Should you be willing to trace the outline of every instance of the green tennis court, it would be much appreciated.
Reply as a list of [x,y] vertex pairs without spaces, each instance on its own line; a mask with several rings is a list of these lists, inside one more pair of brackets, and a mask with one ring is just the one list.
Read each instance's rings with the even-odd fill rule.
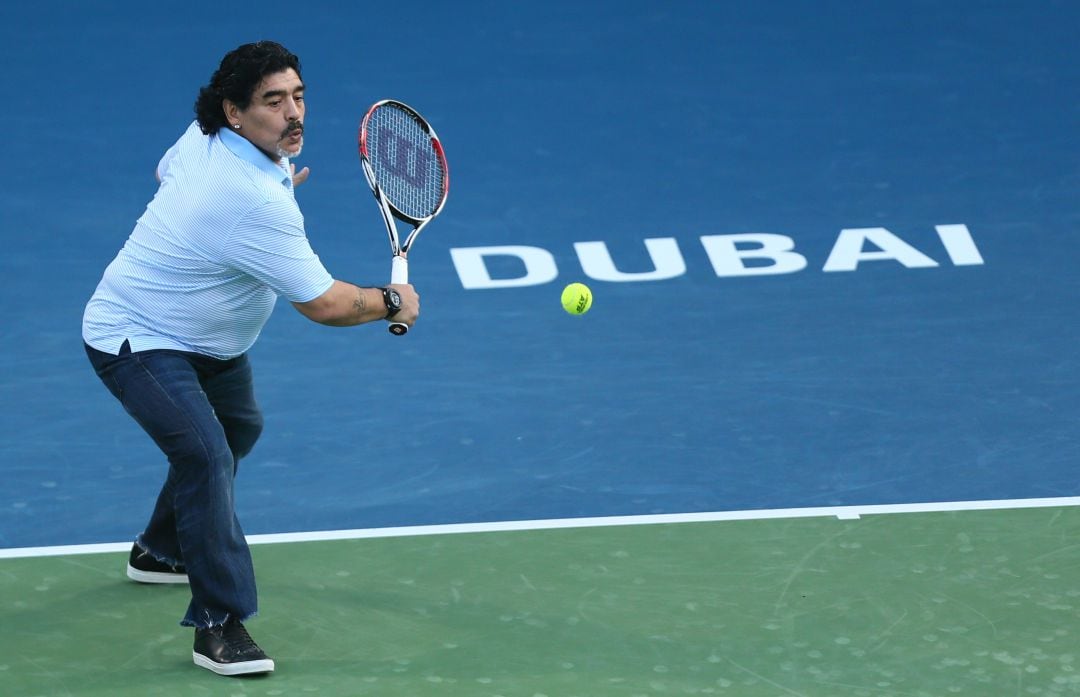
[[254,547],[266,619],[251,622],[279,669],[269,677],[227,681],[191,667],[191,631],[174,625],[187,601],[186,587],[139,586],[122,577],[123,553],[0,560],[4,631],[0,640],[0,693],[7,695],[378,695],[384,697],[430,695],[587,697],[669,695],[941,697],[947,695],[1043,695],[1080,693],[1080,659],[1075,632],[1080,590],[1071,579],[1080,562],[1080,513],[1074,508],[879,515],[852,520],[813,518],[483,533],[260,545]]

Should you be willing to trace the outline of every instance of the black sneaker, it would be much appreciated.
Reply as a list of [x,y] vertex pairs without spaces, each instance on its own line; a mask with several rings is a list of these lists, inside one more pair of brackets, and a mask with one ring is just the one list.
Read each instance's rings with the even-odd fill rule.
[[185,568],[182,564],[174,566],[159,561],[135,543],[132,548],[127,567],[127,576],[135,582],[157,584],[188,584],[188,579]]
[[268,673],[274,670],[274,661],[268,657],[250,636],[242,623],[230,618],[225,624],[210,628],[196,628],[193,655],[194,663],[221,675],[230,676]]

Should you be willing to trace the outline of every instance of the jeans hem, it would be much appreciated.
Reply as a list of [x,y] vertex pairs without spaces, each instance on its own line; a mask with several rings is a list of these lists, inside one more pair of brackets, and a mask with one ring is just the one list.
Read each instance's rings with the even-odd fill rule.
[[[180,621],[180,626],[193,627],[197,629],[209,629],[227,624],[234,615],[231,613],[225,613],[224,617],[221,621],[217,621],[211,616],[209,611],[203,611],[207,618],[205,621],[200,622],[187,618]],[[240,616],[239,622],[243,623],[258,615],[257,611]]]
[[144,536],[141,532],[135,539],[135,543],[138,548],[152,557],[157,561],[173,567],[181,566],[184,564],[183,560],[176,559],[164,555],[160,555],[146,546],[143,540]]

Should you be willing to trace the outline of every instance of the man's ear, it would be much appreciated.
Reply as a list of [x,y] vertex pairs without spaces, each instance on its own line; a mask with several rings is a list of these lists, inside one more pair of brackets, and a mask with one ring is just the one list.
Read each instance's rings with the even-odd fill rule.
[[225,98],[222,103],[222,108],[228,122],[228,124],[231,128],[240,123],[241,110],[239,108],[235,103]]

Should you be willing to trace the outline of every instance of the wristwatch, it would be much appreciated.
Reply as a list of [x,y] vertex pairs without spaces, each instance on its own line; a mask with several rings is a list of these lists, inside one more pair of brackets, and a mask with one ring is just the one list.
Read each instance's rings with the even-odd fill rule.
[[390,319],[402,309],[401,298],[398,292],[391,288],[382,288],[383,296],[384,301],[387,307],[387,313],[384,319]]

